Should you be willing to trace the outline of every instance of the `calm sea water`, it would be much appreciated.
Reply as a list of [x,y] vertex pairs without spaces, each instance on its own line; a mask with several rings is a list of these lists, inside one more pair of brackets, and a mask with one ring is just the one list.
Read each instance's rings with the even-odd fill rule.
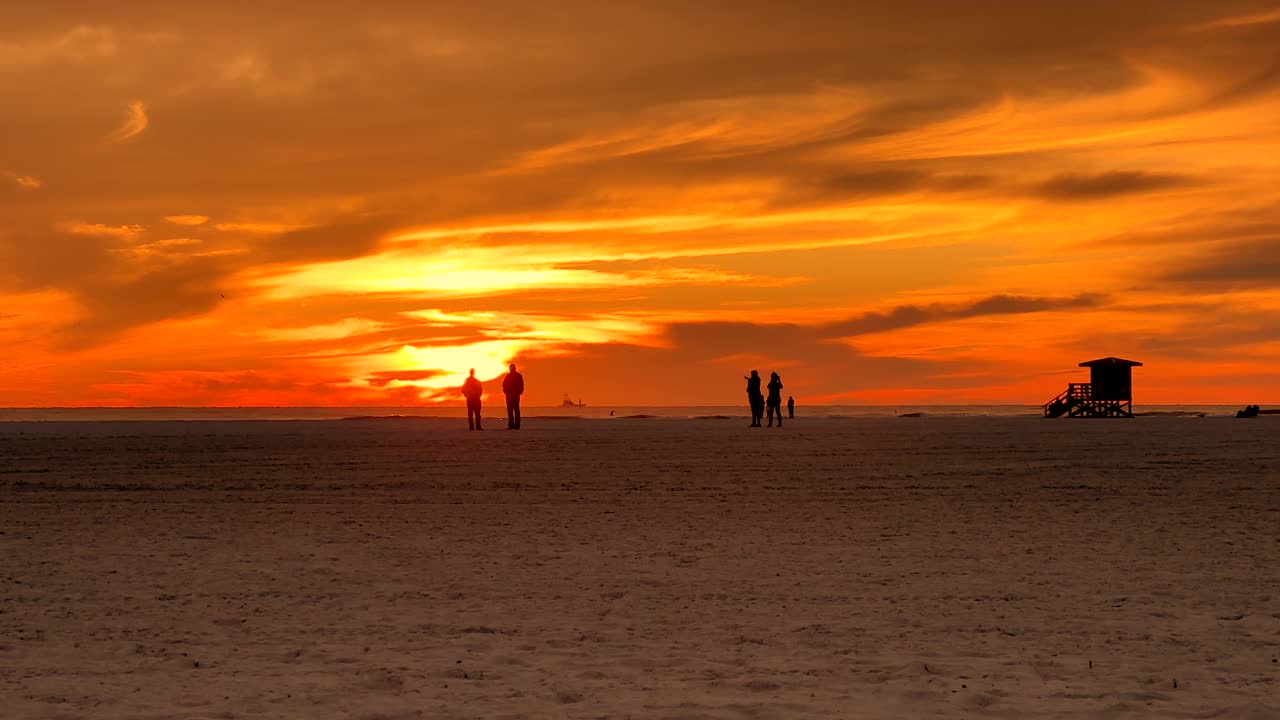
[[[332,420],[356,417],[466,417],[463,406],[433,405],[409,407],[156,407],[134,408],[0,408],[0,421],[155,421],[178,420]],[[889,417],[909,415],[956,417],[1041,417],[1041,406],[1002,405],[902,406],[830,406],[797,406],[797,418]],[[691,418],[715,416],[746,417],[750,414],[745,406],[622,406],[544,407],[529,406],[522,409],[526,419],[540,416],[598,418],[647,416],[667,418]],[[1240,408],[1233,406],[1151,405],[1135,407],[1136,413],[1155,415],[1194,415],[1231,416]],[[485,409],[486,417],[505,417],[504,407],[491,402]]]

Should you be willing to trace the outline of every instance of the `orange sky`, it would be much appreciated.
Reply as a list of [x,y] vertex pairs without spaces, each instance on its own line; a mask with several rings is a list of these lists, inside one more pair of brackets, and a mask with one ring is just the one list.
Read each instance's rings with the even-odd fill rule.
[[513,358],[526,374],[529,404],[557,404],[565,391],[594,405],[739,404],[746,370],[777,371],[801,403],[1041,403],[1084,375],[1077,362],[1111,354],[1143,361],[1134,383],[1138,403],[1280,403],[1280,3],[1226,0],[1045,1],[551,2],[530,3],[255,3],[5,3],[0,13],[0,405],[394,405],[451,401],[468,367],[489,381]]

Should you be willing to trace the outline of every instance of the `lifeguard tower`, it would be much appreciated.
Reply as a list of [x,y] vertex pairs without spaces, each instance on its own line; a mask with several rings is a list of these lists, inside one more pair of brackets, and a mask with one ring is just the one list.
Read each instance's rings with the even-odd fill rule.
[[1142,366],[1141,362],[1111,357],[1079,363],[1079,367],[1089,367],[1091,376],[1089,383],[1070,383],[1065,391],[1042,407],[1046,418],[1071,417],[1101,418],[1106,417],[1132,418],[1132,368]]

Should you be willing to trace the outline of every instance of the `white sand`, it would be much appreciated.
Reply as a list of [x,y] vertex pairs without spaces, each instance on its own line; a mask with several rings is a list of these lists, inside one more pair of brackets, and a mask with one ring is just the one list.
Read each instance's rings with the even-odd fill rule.
[[0,716],[7,718],[360,718],[539,717],[732,718],[882,717],[1279,718],[1280,695],[1280,420],[1144,418],[1130,421],[922,418],[796,421],[781,431],[747,430],[742,421],[526,421],[525,431],[468,434],[460,421],[0,425]]

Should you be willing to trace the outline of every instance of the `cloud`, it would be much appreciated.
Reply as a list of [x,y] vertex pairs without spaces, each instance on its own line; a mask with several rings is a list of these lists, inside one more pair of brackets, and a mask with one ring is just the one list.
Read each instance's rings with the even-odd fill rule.
[[1280,23],[1280,9],[1276,9],[1253,14],[1224,17],[1199,26],[1205,29],[1230,28],[1251,26]]
[[210,219],[206,216],[200,215],[172,215],[164,217],[170,223],[186,226],[197,226],[205,223]]
[[1209,285],[1224,288],[1253,286],[1274,287],[1280,275],[1280,236],[1257,240],[1220,245],[1165,272],[1161,278],[1171,282]]
[[78,299],[90,311],[83,318],[64,329],[62,340],[63,346],[80,347],[100,343],[127,329],[164,320],[196,316],[210,311],[219,304],[221,296],[221,281],[228,273],[227,268],[220,265],[221,257],[193,259],[187,262],[165,264],[136,273],[110,275],[102,278],[86,278],[77,290]]
[[1060,200],[1097,200],[1132,194],[1156,191],[1185,186],[1192,183],[1192,178],[1184,175],[1135,171],[1113,171],[1097,174],[1085,174],[1069,173],[1056,176],[1038,187],[1038,194],[1049,199]]
[[133,238],[146,229],[140,225],[131,225],[113,226],[97,223],[72,222],[61,225],[61,229],[76,235],[107,236],[121,238]]
[[329,324],[300,327],[265,329],[258,333],[264,338],[272,341],[289,342],[312,342],[344,339],[378,332],[393,327],[388,323],[357,317],[351,317]]
[[[287,369],[271,369],[199,371],[195,370],[123,371],[123,381],[93,383],[88,390],[95,401],[138,406],[178,404],[188,406],[228,405],[233,406],[302,406],[371,405],[386,397],[368,394],[355,394],[348,378],[332,376],[301,376]],[[410,395],[402,398],[405,402],[415,399]]]
[[21,175],[11,172],[0,172],[0,176],[7,177],[15,183],[19,187],[28,190],[32,190],[39,189],[43,184],[41,180],[33,176]]
[[128,105],[126,118],[121,126],[107,136],[106,141],[112,143],[121,143],[129,140],[141,134],[149,126],[149,120],[144,102],[134,101]]
[[820,326],[822,332],[830,336],[847,337],[887,331],[918,325],[984,316],[1025,314],[1097,307],[1106,301],[1105,295],[1087,294],[1063,298],[1002,295],[990,296],[966,303],[955,304],[901,305],[885,311],[867,313],[841,322]]
[[410,384],[439,377],[448,373],[442,370],[416,370],[412,371],[381,371],[373,373],[365,379],[370,386],[382,388],[394,382]]
[[281,274],[263,275],[254,283],[276,299],[342,294],[353,295],[400,295],[406,297],[482,297],[541,289],[656,287],[687,284],[710,286],[733,284],[752,284],[758,287],[780,286],[791,279],[762,278],[723,270],[683,267],[667,267],[641,271],[611,272],[563,267],[553,263],[524,263],[498,250],[434,258],[390,253],[344,261],[315,263],[291,269]]
[[933,194],[969,192],[991,188],[996,178],[984,173],[937,172],[908,167],[891,166],[879,169],[844,172],[816,180],[799,180],[788,185],[773,204],[777,206],[804,205],[830,205],[865,199],[912,193],[928,193]]
[[40,179],[33,176],[22,175],[9,171],[0,171],[0,178],[7,178],[13,182],[17,187],[27,190],[33,190],[41,188],[43,183]]
[[1179,211],[1173,217],[1153,222],[1146,222],[1119,233],[1102,235],[1084,240],[1079,245],[1086,247],[1146,246],[1188,244],[1211,242],[1260,240],[1280,235],[1280,205],[1272,204],[1253,207],[1225,207],[1205,208],[1193,206],[1190,212]]
[[[832,322],[805,324],[790,322],[778,323],[707,321],[672,323],[667,332],[673,335],[672,346],[679,347],[691,343],[713,347],[723,353],[731,353],[742,347],[785,347],[842,340],[912,327],[989,316],[1000,316],[1062,311],[1100,307],[1108,300],[1105,296],[1087,294],[1070,297],[1042,297],[993,295],[958,303],[902,304],[883,310],[866,312],[849,318]],[[745,339],[753,333],[760,333],[760,342]]]
[[256,258],[263,262],[338,261],[363,256],[377,249],[383,241],[400,223],[396,218],[384,216],[361,217],[357,216],[336,221],[300,228],[277,234],[256,244]]
[[298,225],[270,222],[234,222],[232,223],[219,223],[214,226],[217,231],[226,232],[273,235],[303,229]]
[[19,292],[52,290],[76,307],[74,315],[52,320],[41,339],[61,350],[72,348],[83,351],[101,344],[124,330],[172,318],[190,317],[212,310],[218,303],[227,278],[234,274],[237,257],[179,253],[191,238],[172,238],[134,245],[146,232],[141,226],[69,223],[52,230],[15,230],[0,237],[0,265],[10,274],[0,273],[0,290],[9,283]]
[[650,316],[618,313],[573,313],[561,315],[500,312],[449,312],[434,309],[404,313],[404,315],[424,322],[430,326],[475,328],[478,333],[486,337],[505,339],[534,339],[551,343],[580,344],[619,342],[634,344],[647,344],[660,333],[660,324]]
[[117,53],[118,45],[114,30],[110,27],[80,24],[62,32],[12,41],[0,41],[0,70],[13,69],[27,69],[44,64],[59,61],[83,62],[111,57]]
[[115,248],[112,252],[125,253],[140,256],[154,255],[171,253],[179,249],[202,244],[202,240],[191,238],[169,238],[122,248]]

